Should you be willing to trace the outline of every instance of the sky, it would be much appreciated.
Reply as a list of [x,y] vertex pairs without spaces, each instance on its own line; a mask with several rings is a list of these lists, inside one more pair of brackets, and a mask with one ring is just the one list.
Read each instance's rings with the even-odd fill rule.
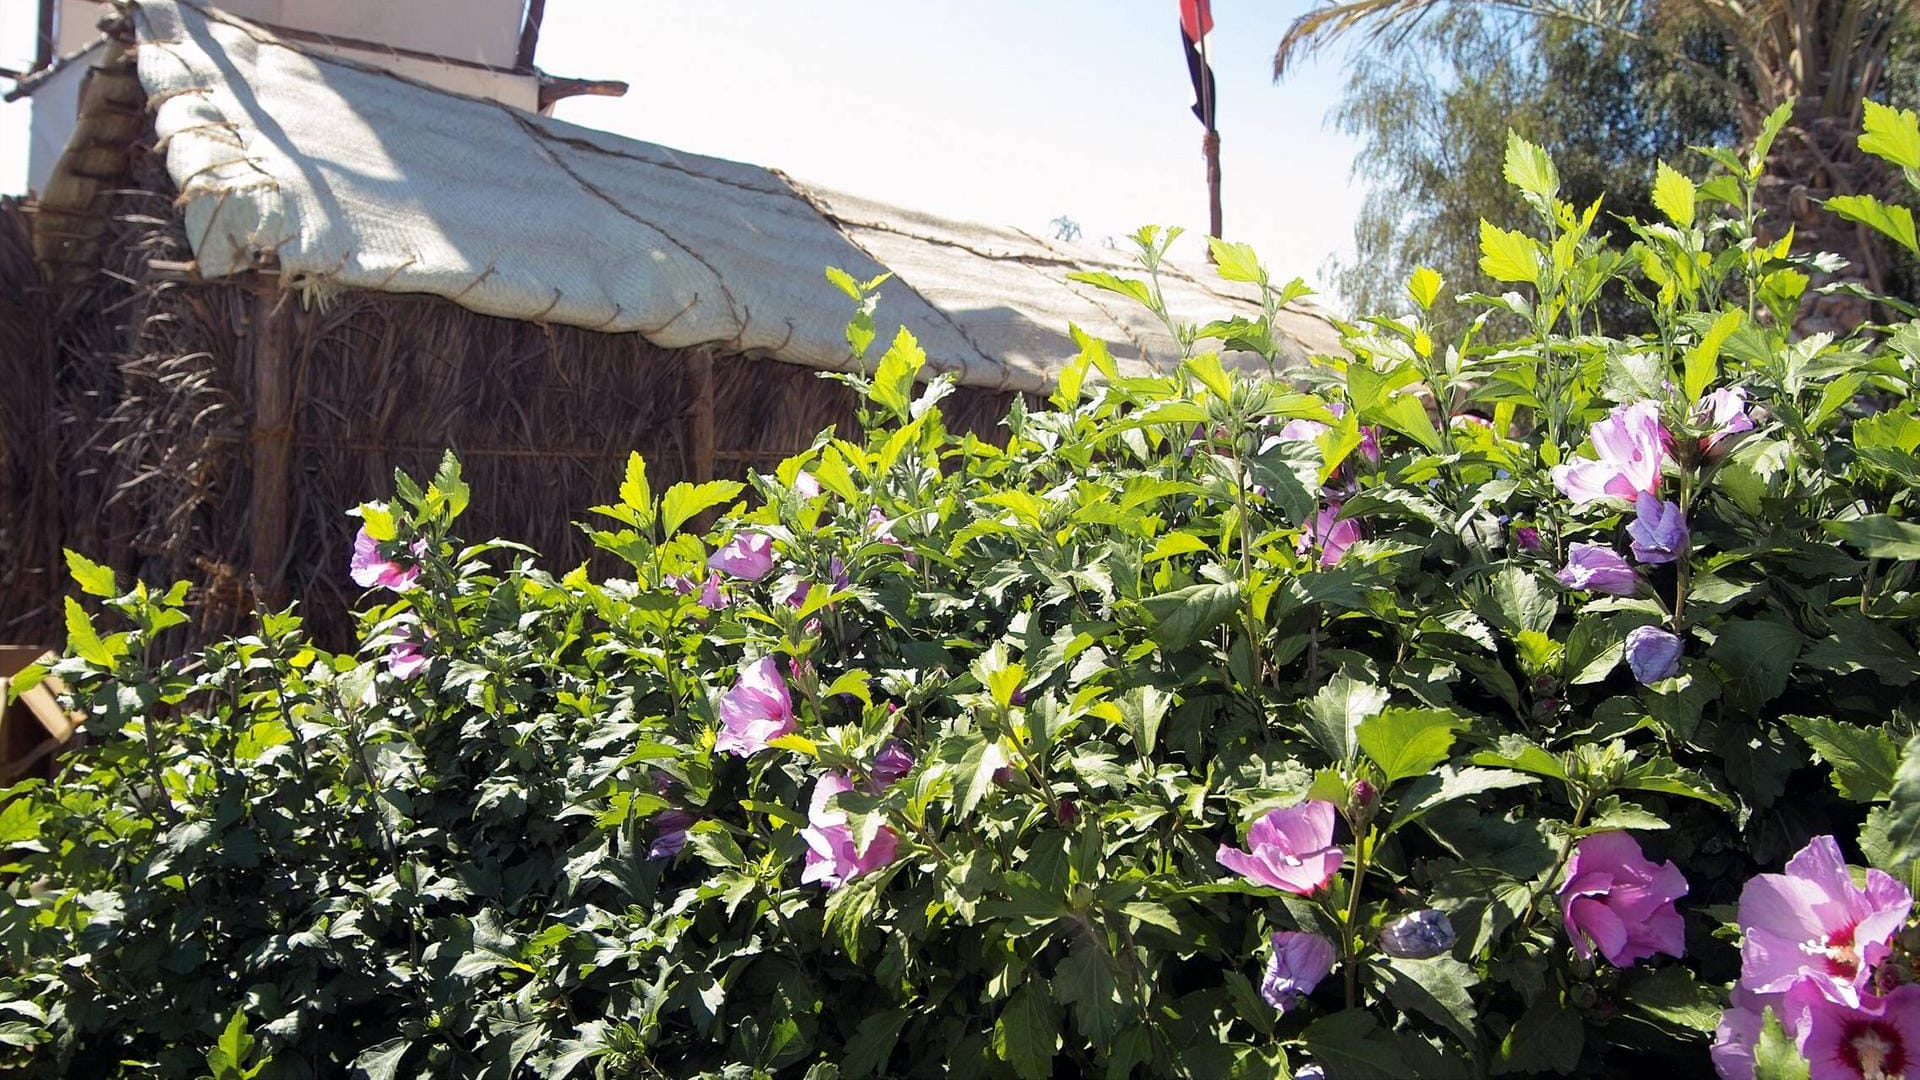
[[[1207,222],[1205,169],[1173,0],[768,0],[549,0],[537,63],[556,75],[626,80],[632,87],[624,99],[573,98],[557,106],[560,119],[674,147],[778,168],[804,181],[950,217],[1044,232],[1062,214],[1079,223],[1084,241],[1123,240],[1141,224],[1180,225],[1192,234],[1175,255],[1195,259]],[[1293,70],[1280,85],[1270,80],[1271,53],[1289,21],[1313,0],[1214,0],[1216,27],[1207,44],[1219,86],[1225,236],[1253,244],[1277,277],[1325,281],[1330,258],[1346,254],[1364,190],[1349,172],[1356,144],[1326,121],[1345,83],[1337,51]],[[23,187],[27,104],[0,106],[0,193]],[[0,0],[0,66],[19,67],[32,54],[32,3]]]

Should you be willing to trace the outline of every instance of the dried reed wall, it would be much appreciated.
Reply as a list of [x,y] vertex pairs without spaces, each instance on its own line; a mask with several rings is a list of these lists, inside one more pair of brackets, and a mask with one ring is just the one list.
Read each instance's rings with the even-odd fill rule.
[[[613,499],[628,451],[644,453],[656,483],[769,468],[831,425],[851,430],[852,395],[808,369],[766,359],[657,348],[636,334],[609,334],[480,316],[439,298],[354,292],[307,304],[271,281],[201,283],[178,271],[191,257],[153,163],[135,155],[134,184],[108,197],[102,267],[57,291],[44,285],[30,258],[21,206],[0,209],[0,593],[0,639],[57,643],[64,580],[58,549],[68,545],[156,583],[182,577],[195,581],[203,635],[242,627],[252,606],[254,465],[262,440],[282,440],[290,455],[284,554],[265,568],[281,596],[298,599],[323,639],[342,641],[353,590],[345,572],[354,524],[342,510],[389,493],[396,467],[424,479],[447,447],[460,453],[474,494],[465,533],[525,541],[563,568],[591,555],[575,525],[591,504]],[[262,426],[255,408],[255,360],[264,323],[286,318],[291,423]],[[962,390],[944,404],[949,426],[995,438],[1011,394]],[[710,403],[712,432],[703,442],[699,421]],[[709,364],[711,398],[699,393]]]

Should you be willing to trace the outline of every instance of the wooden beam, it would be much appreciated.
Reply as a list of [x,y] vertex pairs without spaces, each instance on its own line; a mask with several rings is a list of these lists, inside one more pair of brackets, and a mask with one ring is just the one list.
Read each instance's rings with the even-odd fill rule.
[[32,70],[39,70],[50,66],[54,60],[57,36],[56,23],[56,8],[57,0],[40,0],[38,12],[38,21],[35,58]]
[[692,479],[696,484],[714,479],[716,456],[715,445],[716,396],[712,354],[701,348],[689,361],[693,368],[694,398],[691,422]]
[[264,283],[256,291],[250,332],[253,369],[253,409],[251,478],[249,512],[250,544],[249,572],[262,598],[275,605],[283,600],[283,581],[288,551],[293,423],[294,302],[276,283]]
[[515,66],[518,71],[524,73],[533,71],[539,35],[544,14],[545,0],[528,0],[525,18],[519,43]]

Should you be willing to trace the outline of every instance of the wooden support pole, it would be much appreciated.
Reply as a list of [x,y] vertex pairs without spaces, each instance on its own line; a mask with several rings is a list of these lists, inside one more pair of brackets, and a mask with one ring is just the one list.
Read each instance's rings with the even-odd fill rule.
[[529,0],[517,49],[515,67],[517,71],[524,73],[533,71],[539,37],[544,15],[545,0]]
[[290,296],[275,283],[261,284],[256,293],[250,334],[253,368],[253,402],[254,412],[249,513],[250,547],[249,572],[263,599],[275,605],[284,600],[284,575],[288,550],[293,422],[294,306]]
[[694,388],[693,414],[691,420],[692,480],[697,484],[714,479],[716,455],[715,439],[716,393],[712,354],[702,348],[691,359]]
[[40,0],[37,23],[35,57],[31,71],[38,71],[50,66],[57,57],[56,43],[57,35],[56,23],[57,13],[56,0]]

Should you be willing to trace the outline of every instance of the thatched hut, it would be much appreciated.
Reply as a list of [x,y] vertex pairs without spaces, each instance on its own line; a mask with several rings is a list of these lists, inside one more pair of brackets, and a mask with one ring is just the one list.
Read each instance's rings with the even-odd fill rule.
[[[38,201],[0,211],[0,641],[55,634],[61,545],[77,547],[154,580],[185,576],[202,584],[206,626],[223,626],[252,604],[249,580],[323,617],[344,609],[350,524],[341,509],[388,491],[393,468],[427,472],[445,447],[461,453],[474,489],[472,531],[520,538],[563,560],[585,556],[571,521],[611,492],[627,451],[638,448],[665,482],[763,469],[852,415],[846,389],[814,374],[848,367],[843,328],[852,306],[821,275],[831,265],[861,277],[893,272],[877,313],[882,341],[904,325],[960,384],[950,423],[990,434],[1013,394],[1042,392],[1072,351],[1070,322],[1110,341],[1123,364],[1148,369],[1170,360],[1174,345],[1153,318],[1065,280],[1071,270],[1127,270],[1117,254],[1006,230],[957,224],[802,185],[780,173],[594,132],[303,46],[189,0],[134,0],[95,49],[66,62],[87,66],[75,131]],[[1249,294],[1203,273],[1169,272],[1164,283],[1178,311],[1199,318],[1255,313]],[[1333,348],[1328,320],[1306,311],[1286,317],[1296,353]]]

